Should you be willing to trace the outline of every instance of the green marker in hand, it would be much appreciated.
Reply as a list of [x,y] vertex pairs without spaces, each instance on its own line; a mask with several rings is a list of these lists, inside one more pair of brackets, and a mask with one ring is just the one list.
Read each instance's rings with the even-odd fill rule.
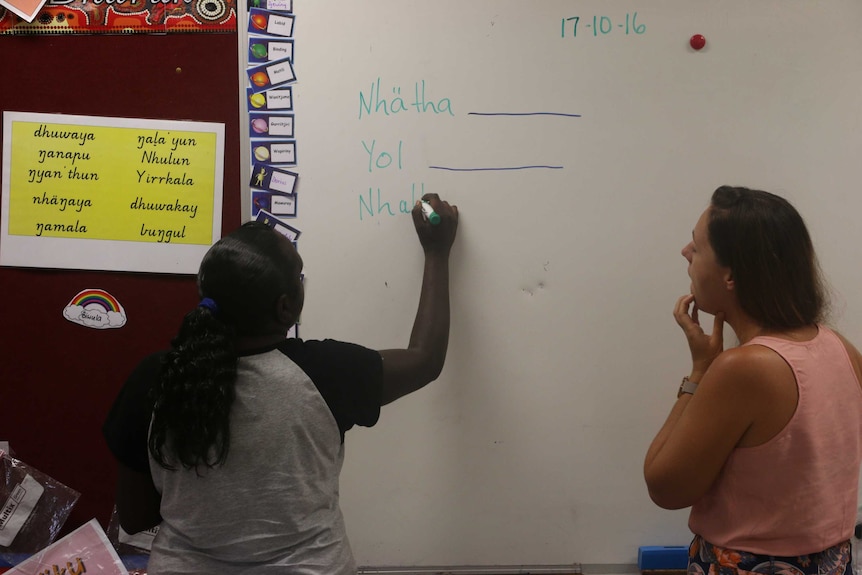
[[441,219],[439,215],[434,210],[430,204],[426,200],[421,200],[421,206],[423,214],[423,217],[433,225],[439,224]]

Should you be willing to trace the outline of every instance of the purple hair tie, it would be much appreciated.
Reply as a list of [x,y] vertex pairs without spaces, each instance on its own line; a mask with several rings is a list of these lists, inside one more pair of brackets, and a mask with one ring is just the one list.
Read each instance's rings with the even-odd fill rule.
[[218,307],[216,303],[213,299],[204,297],[200,302],[197,307],[203,307],[208,309],[214,316],[218,315]]

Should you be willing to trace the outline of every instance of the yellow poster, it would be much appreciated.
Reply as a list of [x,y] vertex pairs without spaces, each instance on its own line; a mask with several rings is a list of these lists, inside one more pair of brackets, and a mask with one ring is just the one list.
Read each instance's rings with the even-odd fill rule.
[[[6,112],[4,116],[4,165],[2,235],[0,239],[0,264],[42,267],[63,267],[194,273],[202,255],[217,238],[221,221],[223,125],[210,123],[92,117]],[[64,257],[54,253],[58,248]]]

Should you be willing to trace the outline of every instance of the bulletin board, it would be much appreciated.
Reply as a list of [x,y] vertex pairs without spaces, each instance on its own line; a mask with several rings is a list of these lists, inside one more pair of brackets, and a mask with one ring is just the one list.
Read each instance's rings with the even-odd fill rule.
[[[8,319],[0,324],[0,439],[7,440],[17,457],[82,494],[66,524],[66,532],[96,518],[106,528],[113,508],[116,465],[101,436],[101,425],[125,378],[144,355],[168,346],[184,314],[198,302],[194,276],[187,273],[144,273],[124,271],[15,267],[0,267],[0,313]],[[216,237],[240,224],[240,130],[237,33],[218,34],[118,35],[0,35],[3,68],[0,83],[0,110],[7,111],[170,121],[204,122],[224,125],[223,181],[219,184],[221,221]],[[108,313],[124,315],[123,325],[115,329],[92,329],[85,324],[94,318],[64,316],[97,299]]]
[[[432,191],[460,208],[461,221],[451,260],[452,319],[449,352],[441,378],[426,388],[385,407],[375,428],[348,431],[341,494],[348,533],[361,566],[546,565],[633,565],[640,545],[687,545],[687,511],[661,511],[648,498],[641,467],[648,445],[671,408],[690,361],[684,337],[672,318],[673,305],[690,285],[681,251],[715,187],[726,184],[766,189],[791,199],[806,219],[832,290],[832,324],[862,345],[862,268],[858,263],[862,130],[862,4],[856,0],[622,0],[541,1],[489,0],[315,0],[296,3],[295,114],[299,147],[298,226],[306,276],[306,301],[300,332],[306,337],[332,337],[382,349],[407,345],[420,289],[423,257],[408,213],[417,198]],[[691,43],[697,34],[706,41],[698,50]]]

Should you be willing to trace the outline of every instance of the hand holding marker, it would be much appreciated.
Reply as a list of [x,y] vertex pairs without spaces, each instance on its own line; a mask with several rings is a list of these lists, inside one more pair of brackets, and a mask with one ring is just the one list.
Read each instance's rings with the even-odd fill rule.
[[440,223],[440,216],[434,210],[430,203],[424,200],[420,200],[420,204],[422,209],[422,213],[425,220],[429,222],[433,225],[436,225]]
[[443,256],[447,257],[454,241],[458,225],[458,207],[440,199],[437,193],[427,193],[422,196],[420,201],[416,201],[411,212],[412,220],[426,256],[435,258]]

